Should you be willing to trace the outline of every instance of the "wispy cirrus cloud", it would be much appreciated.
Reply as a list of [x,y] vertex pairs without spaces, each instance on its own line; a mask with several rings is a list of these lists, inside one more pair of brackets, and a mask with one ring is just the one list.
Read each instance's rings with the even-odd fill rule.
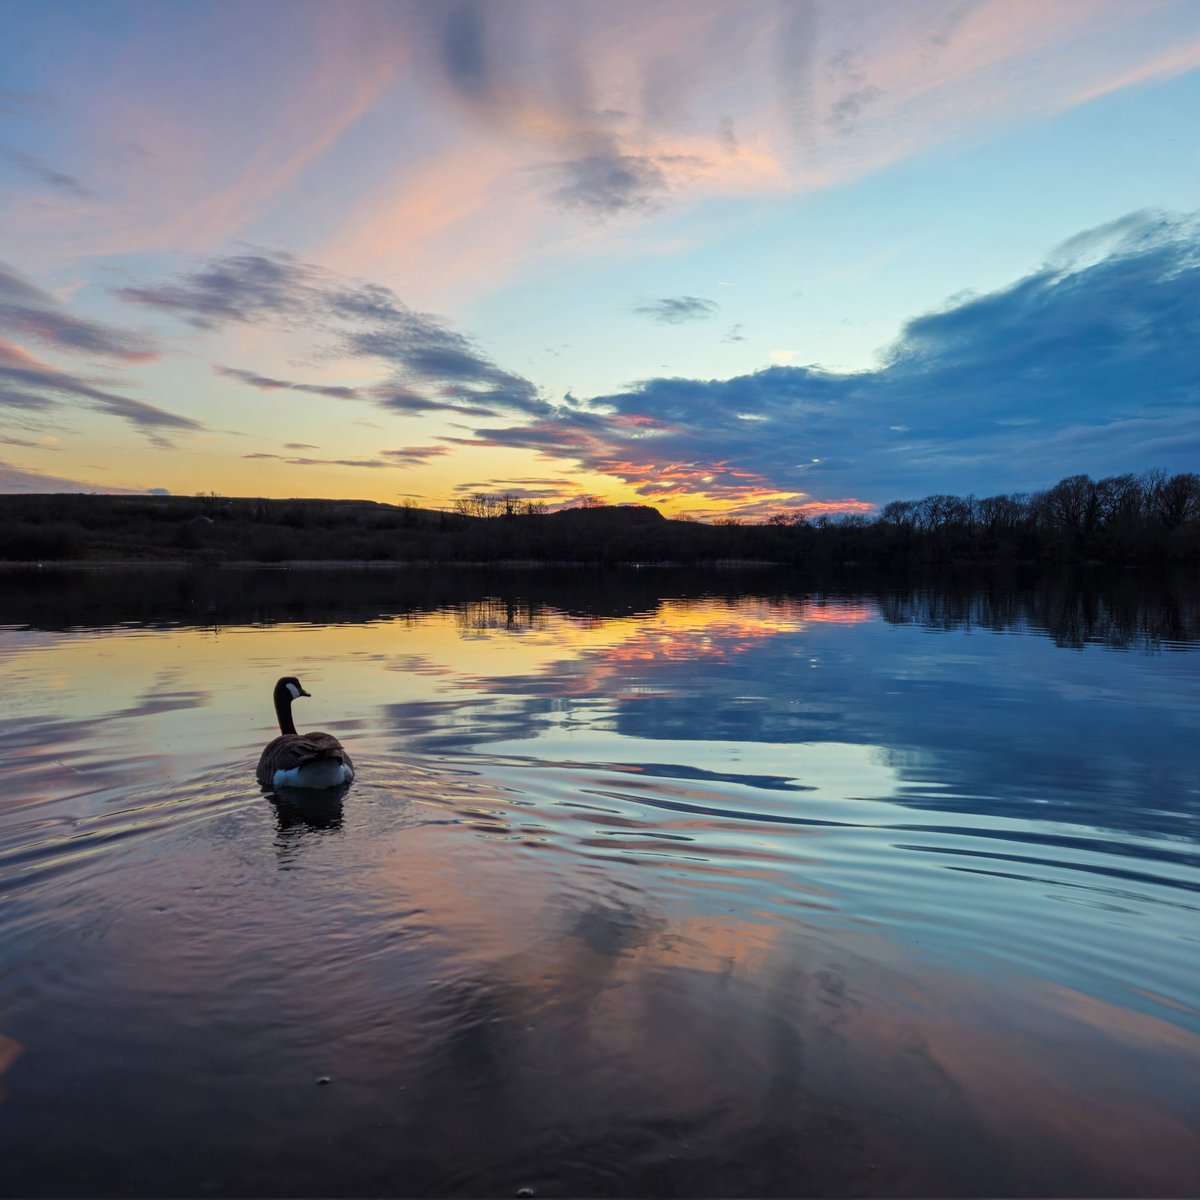
[[0,443],[28,449],[55,450],[58,448],[43,441],[36,441],[7,434],[0,434]]
[[[845,184],[940,146],[971,143],[1078,105],[1104,90],[1171,76],[1200,52],[1193,21],[1148,22],[1122,0],[1088,0],[1049,6],[1030,0],[989,0],[960,4],[922,0],[864,10],[855,4],[665,0],[652,6],[628,0],[596,5],[561,5],[546,0],[458,1],[452,4],[397,3],[377,11],[370,45],[402,47],[414,90],[421,96],[419,153],[378,168],[384,181],[356,195],[352,215],[339,209],[319,257],[348,270],[393,271],[460,295],[551,252],[592,254],[602,242],[620,251],[630,227],[714,197],[798,194]],[[385,96],[378,112],[403,131],[418,109],[390,109]]]
[[277,460],[293,466],[342,467],[377,470],[392,465],[383,460],[375,458],[359,458],[355,459],[345,458],[318,458],[299,456],[284,456],[266,452],[256,452],[243,455],[244,460]]
[[711,318],[719,312],[719,305],[715,302],[705,298],[687,295],[672,297],[667,297],[633,307],[632,311],[636,314],[646,316],[660,323],[669,324],[679,324]]
[[[582,7],[518,0],[499,6],[475,0],[449,5],[404,5],[392,10],[398,31],[417,52],[413,64],[468,115],[472,124],[524,151],[527,168],[552,173],[551,202],[598,216],[652,212],[671,199],[743,188],[750,182],[783,192],[828,186],[941,144],[1043,113],[1067,109],[1104,90],[1190,69],[1200,43],[1139,43],[1138,16],[1118,0],[1091,0],[1048,7],[1029,0],[979,0],[966,4],[916,3],[872,9],[869,21],[857,6],[812,3],[732,5],[714,0],[666,0],[650,9],[634,0]],[[1113,69],[1117,44],[1137,47],[1135,68]],[[714,80],[737,81],[737,86],[714,87]]]
[[98,492],[102,493],[135,494],[140,490],[114,486],[57,475],[19,466],[0,460],[0,492],[11,493]]
[[74,176],[59,170],[40,156],[10,146],[0,145],[0,158],[8,162],[29,177],[50,188],[62,192],[79,199],[94,199],[95,193]]
[[[255,452],[242,455],[245,460],[275,460],[296,466],[338,466],[373,470],[390,469],[401,470],[424,465],[429,461],[450,452],[446,446],[425,446],[391,449],[380,451],[377,456],[365,458],[321,458],[298,455],[282,455],[269,452]],[[300,444],[288,444],[285,449],[315,449],[316,447]]]
[[424,465],[433,459],[441,457],[449,453],[449,447],[442,445],[409,447],[386,450],[381,452],[384,458],[393,465],[400,467],[411,467]]
[[145,363],[158,357],[158,349],[146,338],[101,322],[92,321],[70,315],[55,297],[39,288],[12,268],[0,262],[0,329],[11,335],[27,337],[62,351],[106,357],[130,363]]
[[160,285],[124,287],[116,292],[122,300],[173,315],[198,328],[209,331],[234,324],[308,330],[324,340],[328,357],[371,362],[386,371],[387,379],[378,386],[354,391],[292,382],[235,368],[217,367],[218,373],[268,391],[282,387],[345,398],[364,396],[392,412],[420,412],[444,409],[483,416],[500,412],[542,413],[549,410],[534,384],[518,374],[500,368],[467,338],[433,315],[408,308],[389,287],[353,281],[284,254],[239,254],[211,261],[192,272]]
[[452,490],[456,496],[467,496],[481,493],[485,495],[502,495],[520,501],[541,501],[551,505],[579,499],[581,494],[579,482],[566,478],[514,477],[464,481],[454,485]]
[[0,382],[0,407],[26,414],[41,414],[41,420],[76,403],[124,421],[157,445],[169,445],[170,434],[201,429],[199,422],[118,392],[107,382],[45,362],[12,338],[38,342],[61,353],[111,360],[122,365],[140,365],[158,358],[158,349],[147,337],[105,323],[72,316],[56,298],[8,266],[0,263],[0,335]]
[[89,407],[126,421],[155,444],[168,445],[171,432],[198,431],[204,427],[198,422],[149,404],[94,385],[89,379],[61,370],[41,361],[19,346],[0,340],[0,406],[45,414],[69,402],[82,402]]
[[300,383],[261,375],[255,372],[213,364],[212,369],[215,374],[241,382],[262,391],[271,391],[287,390],[339,399],[358,399],[362,395],[358,389],[343,386]]
[[566,406],[525,425],[478,431],[469,444],[529,448],[621,479],[649,499],[691,495],[754,507],[769,499],[866,495],[879,502],[928,487],[930,478],[959,491],[1042,486],[1072,469],[1105,474],[1144,464],[1194,470],[1200,447],[1200,215],[1137,213],[1068,241],[1038,270],[1007,287],[910,320],[876,369],[848,375],[804,366],[777,366],[725,380],[647,379],[626,391]]

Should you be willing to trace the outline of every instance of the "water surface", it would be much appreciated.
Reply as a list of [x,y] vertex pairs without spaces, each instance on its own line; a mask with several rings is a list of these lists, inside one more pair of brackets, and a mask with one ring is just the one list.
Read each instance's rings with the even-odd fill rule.
[[[1200,1192],[1200,613],[1195,596],[1162,587],[812,590],[778,577],[512,576],[163,573],[5,576],[0,612],[0,679],[6,746],[0,825],[0,1192],[11,1195],[510,1195],[523,1186],[545,1195],[1144,1195]],[[271,684],[294,671],[314,696],[296,706],[299,727],[333,731],[351,750],[360,773],[345,797],[271,797],[254,785],[256,755],[272,734]]]

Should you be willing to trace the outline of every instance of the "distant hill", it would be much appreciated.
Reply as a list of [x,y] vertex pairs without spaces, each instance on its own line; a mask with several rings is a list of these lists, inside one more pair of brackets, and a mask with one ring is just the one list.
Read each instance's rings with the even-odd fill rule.
[[1150,471],[1093,480],[1085,475],[1070,476],[1044,491],[977,498],[938,494],[886,504],[877,516],[809,517],[802,512],[779,512],[757,526],[724,519],[713,524],[670,519],[651,506],[592,504],[551,513],[520,508],[512,497],[473,497],[454,512],[357,500],[232,498],[213,495],[186,497],[147,495],[0,495],[0,561],[186,562],[190,563],[324,561],[463,563],[704,563],[726,560],[808,566],[875,564],[886,568],[963,563],[1111,563],[1129,565],[1200,562],[1200,474]]
[[640,505],[595,506],[548,513],[477,517],[413,506],[351,500],[57,494],[0,495],[0,561],[107,561],[268,562],[337,560],[479,562],[506,560],[606,562],[649,559],[697,561],[722,550],[719,545],[699,545],[711,527],[665,519],[656,508]]

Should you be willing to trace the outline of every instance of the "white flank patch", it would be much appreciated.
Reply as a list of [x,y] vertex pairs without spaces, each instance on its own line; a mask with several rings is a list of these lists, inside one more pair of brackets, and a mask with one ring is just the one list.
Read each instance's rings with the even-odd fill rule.
[[332,788],[349,781],[354,773],[343,763],[332,758],[309,763],[297,768],[276,770],[273,777],[273,785],[300,788]]

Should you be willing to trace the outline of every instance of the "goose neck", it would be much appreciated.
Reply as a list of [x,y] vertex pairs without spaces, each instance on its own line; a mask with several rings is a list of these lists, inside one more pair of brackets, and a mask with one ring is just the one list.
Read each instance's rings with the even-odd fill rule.
[[275,689],[274,696],[274,705],[281,733],[285,735],[297,733],[292,714],[292,696],[286,687],[280,686]]

